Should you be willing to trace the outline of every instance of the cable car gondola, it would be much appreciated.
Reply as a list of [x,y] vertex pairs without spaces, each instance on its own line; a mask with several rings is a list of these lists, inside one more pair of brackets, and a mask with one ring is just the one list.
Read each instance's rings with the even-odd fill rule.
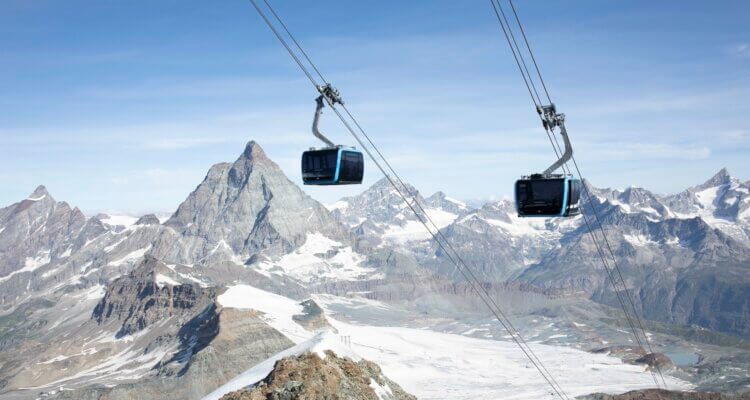
[[578,204],[582,187],[581,181],[568,174],[553,174],[553,172],[565,164],[572,156],[572,150],[564,123],[564,114],[557,113],[554,105],[540,107],[538,110],[540,114],[545,128],[554,134],[553,128],[558,126],[565,145],[563,156],[542,173],[525,176],[515,182],[515,199],[517,212],[519,217],[568,217],[578,215],[580,211]]
[[334,185],[361,184],[364,171],[364,158],[362,153],[354,148],[340,145],[335,145],[319,131],[318,126],[320,115],[325,104],[324,100],[328,100],[332,106],[336,103],[343,104],[337,91],[329,85],[318,87],[321,94],[316,100],[316,109],[311,132],[327,146],[322,148],[313,148],[302,153],[301,166],[303,185]]

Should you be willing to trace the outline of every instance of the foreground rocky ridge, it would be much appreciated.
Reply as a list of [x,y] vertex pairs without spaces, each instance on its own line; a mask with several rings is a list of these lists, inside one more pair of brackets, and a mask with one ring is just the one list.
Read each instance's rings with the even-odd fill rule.
[[260,400],[303,399],[402,400],[416,400],[416,397],[407,393],[398,385],[384,376],[377,365],[366,360],[354,361],[348,358],[338,357],[332,350],[327,350],[323,359],[316,353],[307,353],[282,359],[277,362],[269,375],[253,387],[224,395],[221,400]]

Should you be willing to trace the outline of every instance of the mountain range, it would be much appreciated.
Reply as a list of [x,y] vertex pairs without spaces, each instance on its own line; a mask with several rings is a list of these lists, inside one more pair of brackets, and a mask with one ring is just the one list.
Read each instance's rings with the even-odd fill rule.
[[[0,397],[105,398],[200,398],[244,371],[320,331],[352,324],[410,327],[500,341],[507,339],[501,329],[491,326],[478,298],[385,178],[358,194],[325,207],[293,184],[255,142],[250,142],[235,162],[212,165],[205,178],[166,221],[147,214],[130,223],[110,215],[85,216],[79,209],[55,200],[43,185],[36,188],[29,197],[0,210]],[[750,182],[742,183],[723,169],[707,181],[675,195],[658,195],[642,188],[602,189],[585,182],[592,200],[583,204],[583,216],[565,219],[520,219],[510,201],[489,202],[477,209],[439,192],[424,198],[412,185],[407,187],[463,259],[476,270],[491,294],[520,320],[523,334],[546,336],[542,342],[589,350],[609,344],[604,336],[627,344],[627,334],[618,333],[617,302],[584,218],[602,230],[641,315],[651,321],[656,337],[673,346],[688,339],[681,327],[704,329],[700,342],[716,346],[705,350],[705,359],[716,363],[728,346],[745,346],[742,338],[750,337]],[[241,286],[247,298],[269,300],[244,307],[220,299]],[[674,375],[685,382],[705,378],[697,369],[690,376]],[[732,388],[742,387],[750,378],[739,374]],[[561,334],[557,329],[564,325],[576,333]]]

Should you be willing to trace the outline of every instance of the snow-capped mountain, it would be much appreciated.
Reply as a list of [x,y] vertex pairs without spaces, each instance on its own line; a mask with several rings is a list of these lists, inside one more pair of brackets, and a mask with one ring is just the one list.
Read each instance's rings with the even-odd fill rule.
[[[382,243],[401,244],[411,241],[429,239],[429,235],[412,210],[406,204],[399,193],[386,178],[382,178],[362,193],[356,196],[344,198],[328,207],[333,211],[333,216],[351,228],[360,237],[379,238]],[[424,210],[431,221],[440,229],[446,226],[468,211],[468,207],[462,202],[448,198],[443,193],[438,192],[426,199],[411,185],[407,183],[401,191],[417,211]],[[413,202],[412,198],[416,198],[417,204]]]
[[[648,318],[684,324],[695,324],[743,335],[750,334],[750,315],[746,311],[750,304],[750,242],[747,233],[750,228],[746,217],[750,203],[747,187],[723,169],[706,182],[675,195],[661,196],[642,188],[631,187],[624,190],[601,189],[585,182],[592,199],[582,204],[589,225],[593,227],[599,245],[607,257],[611,249],[640,310]],[[526,281],[538,287],[571,293],[582,293],[597,301],[614,306],[618,304],[584,217],[541,219],[517,217],[513,204],[506,200],[488,203],[479,209],[451,208],[444,203],[435,204],[419,197],[429,214],[451,216],[440,219],[442,232],[465,261],[476,268],[486,282]],[[392,242],[396,233],[408,232],[408,240],[400,240],[401,249],[440,275],[462,280],[452,263],[432,241],[426,231],[384,179],[358,196],[334,204],[334,215],[352,228],[355,234],[372,242]],[[608,241],[596,230],[600,222]]]
[[726,169],[722,169],[710,179],[701,185],[689,188],[680,193],[662,198],[664,202],[679,218],[698,216],[711,225],[738,239],[746,242],[750,241],[750,182],[741,183],[737,178],[732,177]]

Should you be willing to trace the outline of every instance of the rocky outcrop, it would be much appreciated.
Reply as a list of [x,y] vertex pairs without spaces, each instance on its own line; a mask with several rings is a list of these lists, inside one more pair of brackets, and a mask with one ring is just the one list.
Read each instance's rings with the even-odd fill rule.
[[303,314],[293,315],[293,320],[310,331],[314,332],[324,330],[328,330],[337,331],[329,323],[326,318],[323,309],[316,303],[313,300],[309,299],[300,303],[303,307]]
[[317,353],[308,353],[284,358],[278,361],[269,375],[251,389],[246,389],[224,395],[221,400],[300,400],[304,399],[357,400],[416,400],[416,397],[407,393],[394,382],[383,376],[382,372],[376,364],[365,360],[355,362],[348,358],[340,358],[332,350],[325,350],[325,358],[321,358]]
[[113,322],[120,325],[117,337],[126,336],[140,331],[149,326],[171,319],[173,324],[180,326],[185,323],[197,313],[212,303],[216,290],[211,288],[205,289],[195,284],[173,284],[178,282],[166,277],[169,272],[168,268],[152,257],[146,257],[144,261],[134,270],[129,274],[116,280],[108,287],[104,296],[95,308],[91,318],[101,325],[108,324]]
[[671,359],[662,353],[649,353],[635,360],[634,363],[638,364],[642,364],[646,365],[648,370],[657,370],[663,373],[669,370],[674,368],[675,366]]
[[139,218],[135,223],[135,225],[156,225],[160,224],[159,218],[154,214],[148,214]]

